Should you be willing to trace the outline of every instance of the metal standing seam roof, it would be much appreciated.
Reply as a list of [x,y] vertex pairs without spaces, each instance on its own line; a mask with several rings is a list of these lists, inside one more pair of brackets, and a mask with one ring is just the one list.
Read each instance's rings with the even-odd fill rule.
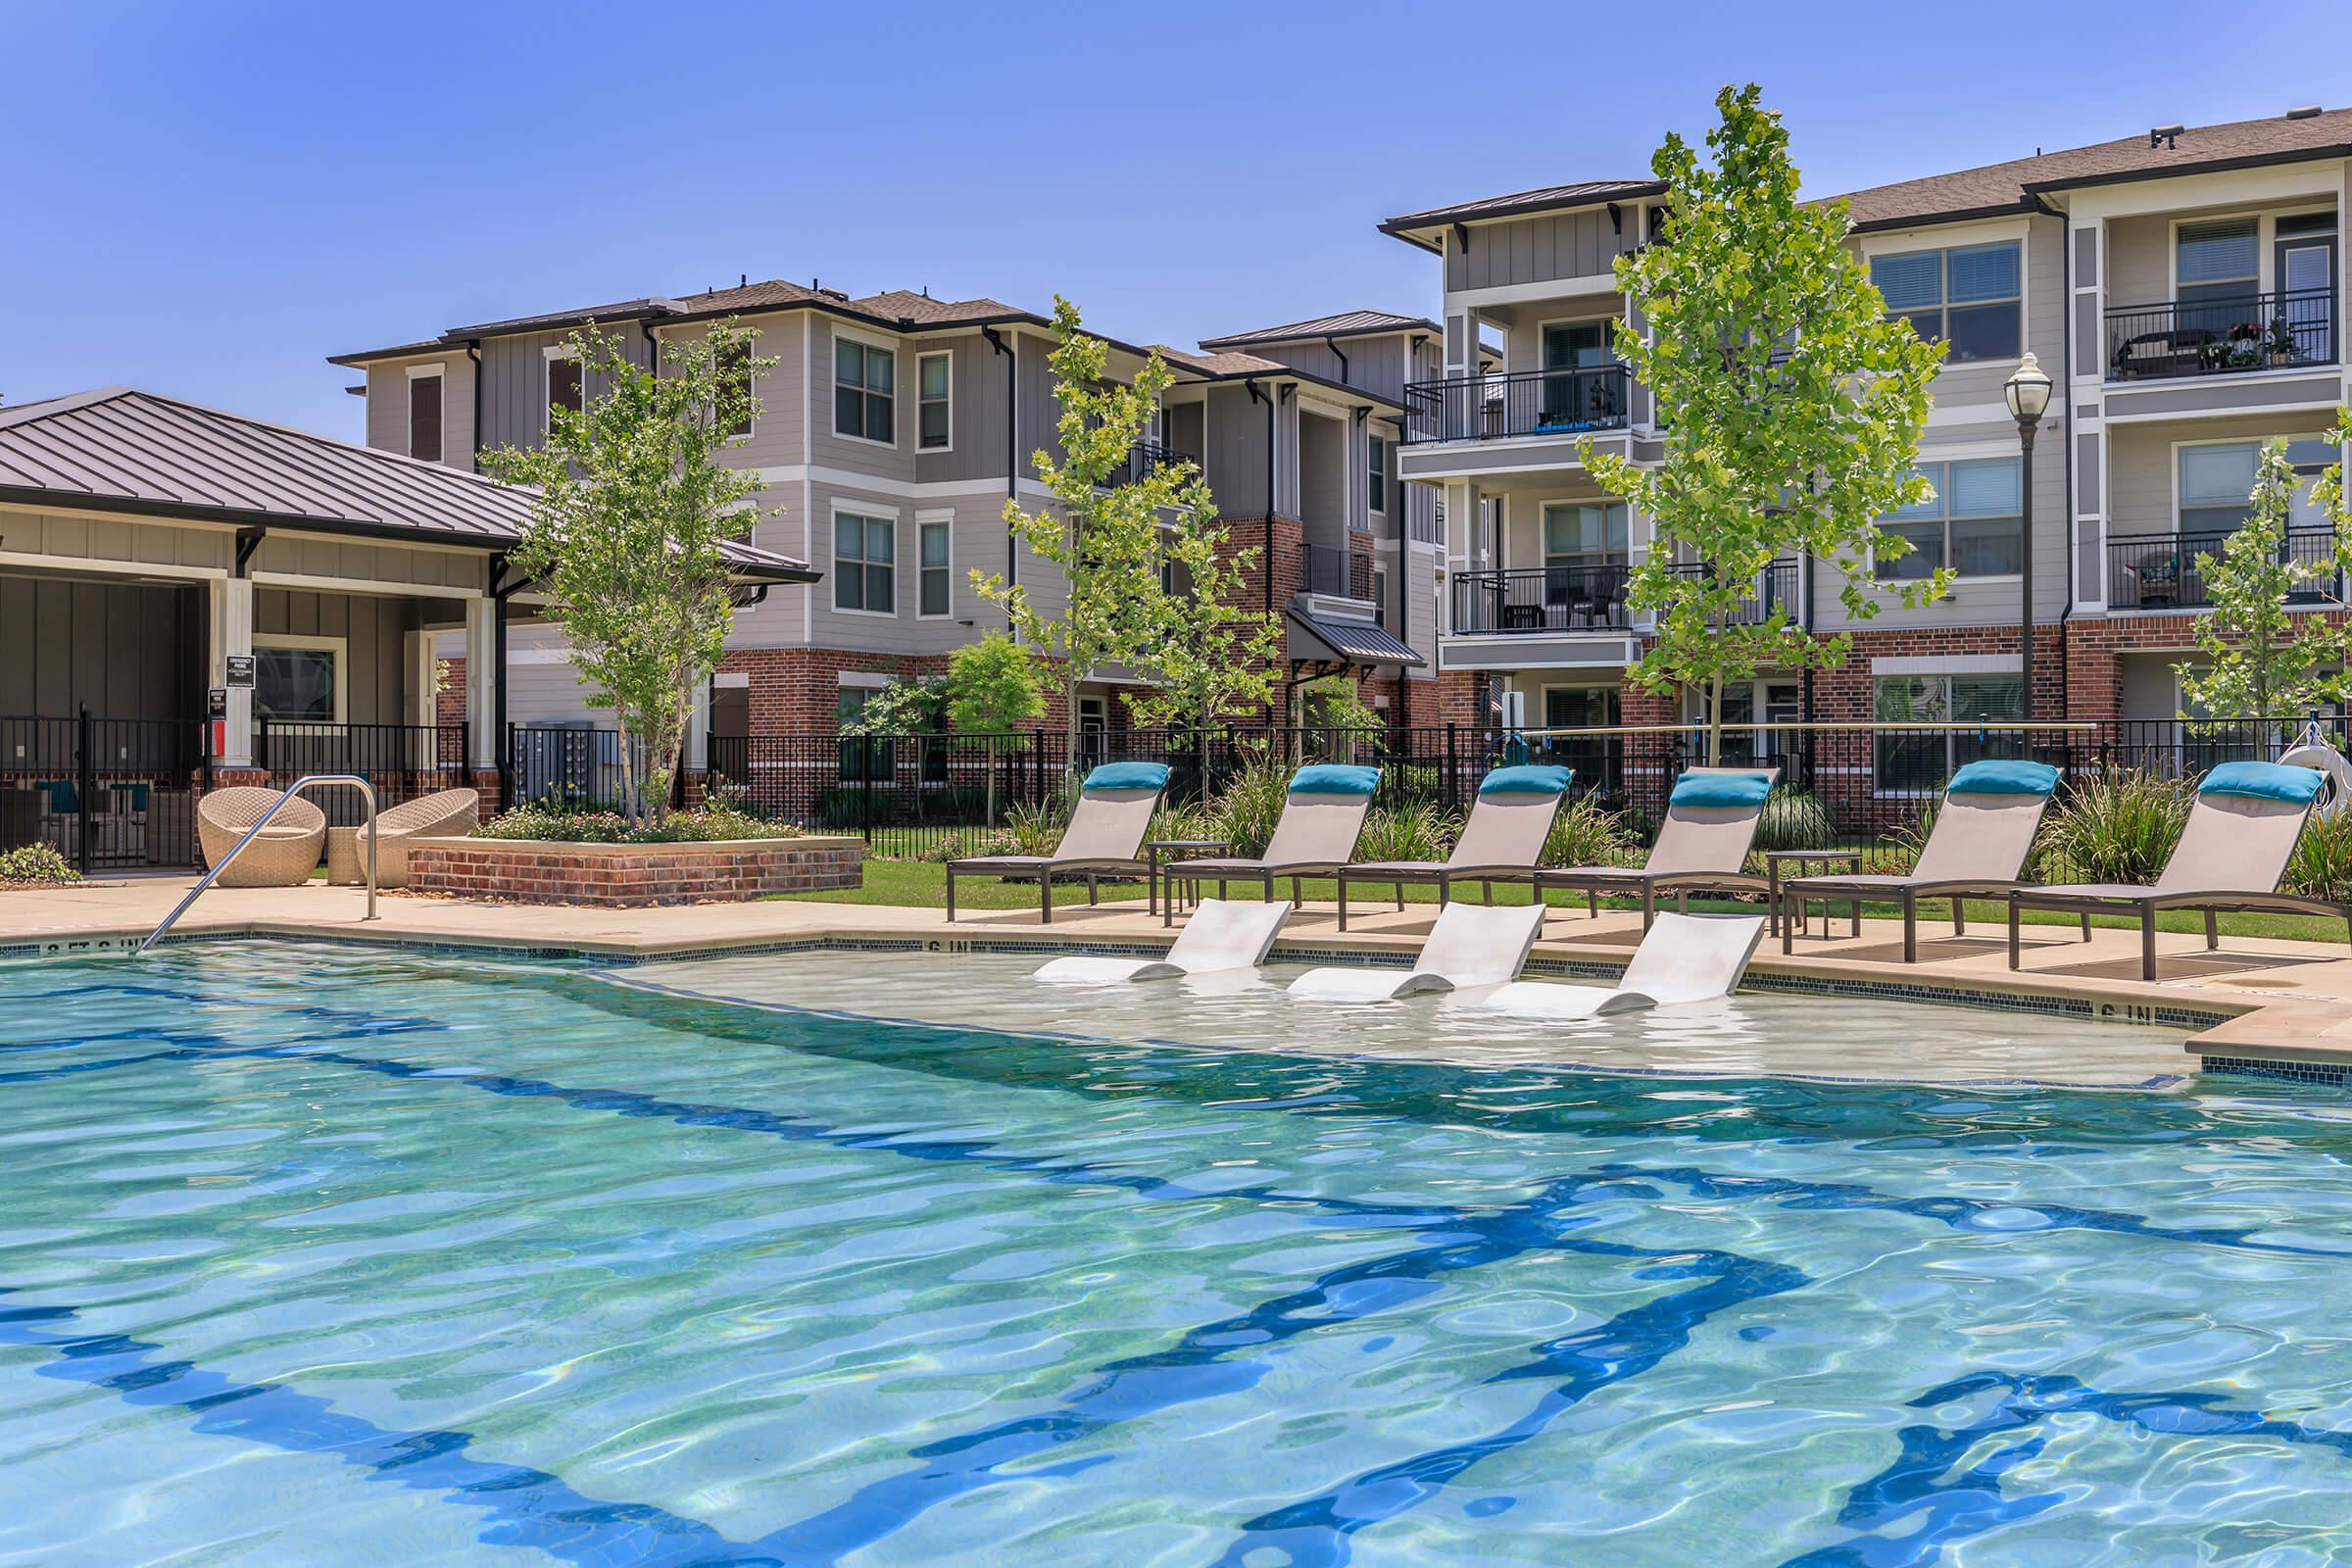
[[[0,501],[52,509],[112,511],[198,520],[501,549],[520,538],[535,493],[457,469],[127,387],[112,387],[0,409]],[[747,576],[811,582],[819,575],[793,559],[743,543],[728,552]]]
[[1435,333],[1441,330],[1438,323],[1428,318],[1379,311],[1363,310],[1200,340],[1200,348],[1212,351],[1260,343],[1274,343],[1415,331]]
[[1379,624],[1334,616],[1316,615],[1297,608],[1286,610],[1288,620],[1332,651],[1338,659],[1352,664],[1395,664],[1420,668],[1426,662],[1414,649]]

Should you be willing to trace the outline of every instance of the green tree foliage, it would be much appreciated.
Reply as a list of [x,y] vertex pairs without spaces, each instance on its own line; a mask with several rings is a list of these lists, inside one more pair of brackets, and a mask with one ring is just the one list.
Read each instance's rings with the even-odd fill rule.
[[553,407],[546,442],[534,451],[507,447],[483,453],[483,468],[501,481],[537,488],[530,517],[512,558],[547,596],[593,706],[612,709],[619,731],[624,809],[632,820],[661,821],[686,731],[695,692],[717,662],[735,612],[726,545],[745,538],[764,514],[753,501],[762,487],[757,471],[727,466],[718,460],[736,429],[758,415],[752,380],[778,362],[752,358],[754,331],[718,322],[701,340],[666,343],[659,375],[624,357],[621,338],[588,323],[565,342],[582,367],[583,387],[603,387],[576,412]]
[[854,714],[840,721],[836,729],[842,734],[895,737],[934,733],[945,728],[950,698],[947,683],[942,677],[903,676],[893,677],[886,685],[871,692]]
[[[994,631],[976,642],[960,646],[951,657],[947,682],[949,719],[956,730],[969,734],[994,735],[1011,731],[1040,717],[1046,710],[1035,659],[1008,634]],[[999,757],[992,752],[984,758],[987,822],[994,827]]]
[[2343,657],[2343,635],[2320,620],[2291,615],[2287,601],[2296,590],[2334,573],[2334,562],[2291,560],[2284,544],[2298,476],[2288,459],[2285,439],[2265,442],[2250,496],[2251,514],[2225,541],[2219,555],[2200,553],[2195,562],[2213,612],[2192,621],[2192,635],[2204,664],[2177,663],[2185,717],[2193,707],[2212,716],[2271,720],[2300,716],[2330,703],[2342,688],[2342,678],[2324,667]]
[[[1656,643],[1629,674],[1651,692],[1695,688],[1705,696],[1710,762],[1720,759],[1722,691],[1769,666],[1787,670],[1841,663],[1851,639],[1811,637],[1781,605],[1752,619],[1760,576],[1774,560],[1810,554],[1835,580],[1846,613],[1859,620],[1875,614],[1883,592],[1875,568],[1908,552],[1908,541],[1878,530],[1877,519],[1932,493],[1914,466],[1941,346],[1921,343],[1907,321],[1890,318],[1864,266],[1846,247],[1851,222],[1844,203],[1801,203],[1786,131],[1752,85],[1718,92],[1721,123],[1707,135],[1708,161],[1672,134],[1651,160],[1672,218],[1665,239],[1615,261],[1616,275],[1651,331],[1620,321],[1615,348],[1654,395],[1666,437],[1663,462],[1642,466],[1580,436],[1580,458],[1598,481],[1652,522],[1652,546],[1629,581],[1628,605],[1653,613]],[[1948,570],[1901,587],[1902,603],[1923,605],[1946,591]],[[1677,561],[1705,564],[1704,569],[1675,570]]]

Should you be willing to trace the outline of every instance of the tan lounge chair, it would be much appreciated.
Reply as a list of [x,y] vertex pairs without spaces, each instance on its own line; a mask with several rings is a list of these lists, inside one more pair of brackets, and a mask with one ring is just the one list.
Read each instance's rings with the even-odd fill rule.
[[[219,876],[215,885],[226,887],[282,887],[303,884],[318,864],[327,831],[323,812],[310,801],[297,797],[286,802],[252,844]],[[219,864],[278,801],[281,791],[252,786],[234,786],[206,792],[196,809],[199,842],[208,867]]]
[[[1597,900],[1603,894],[1641,897],[1645,933],[1654,921],[1659,895],[1671,893],[1684,907],[1692,891],[1769,891],[1766,879],[1744,871],[1745,860],[1761,821],[1765,798],[1778,776],[1778,768],[1695,767],[1679,777],[1670,795],[1665,819],[1642,868],[1590,867],[1549,868],[1537,871],[1533,879],[1538,896],[1554,887],[1586,892],[1590,913],[1598,917]],[[1761,788],[1740,785],[1740,780],[1760,781]]]
[[[1232,881],[1258,881],[1265,900],[1272,901],[1276,879],[1287,876],[1293,881],[1293,904],[1300,902],[1299,879],[1308,876],[1333,876],[1351,858],[1380,776],[1377,767],[1343,764],[1315,764],[1300,768],[1291,780],[1284,809],[1263,856],[1256,858],[1223,858],[1179,861],[1163,867],[1163,877],[1195,883],[1216,880],[1221,898]],[[1172,924],[1172,906],[1163,906],[1163,925]]]
[[1953,776],[1928,841],[1910,874],[1834,874],[1793,879],[1781,885],[1778,914],[1784,955],[1791,953],[1795,926],[1811,899],[1824,903],[1824,930],[1828,928],[1827,905],[1835,901],[1850,902],[1857,925],[1864,900],[1899,900],[1903,916],[1903,962],[1917,961],[1917,906],[1922,899],[1950,898],[1955,936],[1965,934],[1965,899],[1972,897],[1999,897],[2016,889],[2036,833],[2060,778],[2056,768],[2037,762],[1982,760],[1965,765]]
[[[437,792],[387,808],[377,814],[377,884],[381,889],[407,886],[408,850],[414,839],[468,834],[478,823],[480,800],[477,792],[467,787]],[[365,826],[329,828],[326,841],[327,882],[337,885],[364,885],[367,878],[367,838]]]
[[2135,913],[2140,921],[2141,979],[2156,980],[2156,914],[2172,907],[2203,910],[2207,951],[2219,949],[2218,914],[2225,911],[2296,912],[2343,917],[2352,935],[2352,906],[2277,892],[2324,780],[2318,770],[2267,762],[2221,763],[2204,776],[2180,840],[2155,885],[2088,884],[2021,888],[2009,894],[2008,936],[2010,969],[2020,964],[2020,914],[2026,907],[2081,911],[2084,941],[2089,939],[2088,915],[2104,911]]
[[1119,762],[1095,767],[1082,785],[1079,800],[1054,853],[1049,856],[990,856],[949,861],[946,866],[946,917],[956,920],[956,883],[957,876],[1037,876],[1042,923],[1052,923],[1052,881],[1057,873],[1081,873],[1086,876],[1090,906],[1098,902],[1098,877],[1104,872],[1149,876],[1150,866],[1140,858],[1143,841],[1164,791],[1169,771],[1164,763]]
[[1499,768],[1489,773],[1481,785],[1468,821],[1446,861],[1364,862],[1345,865],[1337,872],[1339,928],[1347,929],[1349,882],[1391,883],[1398,910],[1402,910],[1404,883],[1438,884],[1441,904],[1450,903],[1451,887],[1456,880],[1484,882],[1490,901],[1493,882],[1530,882],[1573,774],[1566,767],[1536,765]]

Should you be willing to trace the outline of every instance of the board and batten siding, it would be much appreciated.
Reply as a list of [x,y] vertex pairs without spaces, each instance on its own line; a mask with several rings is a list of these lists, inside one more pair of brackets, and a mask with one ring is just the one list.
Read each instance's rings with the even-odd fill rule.
[[[483,449],[509,445],[526,449],[538,446],[545,436],[547,350],[564,342],[571,334],[569,330],[522,333],[485,339],[481,345],[481,416]],[[622,356],[640,368],[650,363],[650,348],[637,320],[599,323],[603,331],[619,339]],[[591,373],[584,381],[584,396],[591,399],[609,390],[602,378]]]
[[367,395],[365,444],[377,450],[410,456],[410,369],[427,365],[440,368],[442,387],[442,466],[470,472],[473,463],[473,364],[467,355],[462,351],[370,364],[366,372]]
[[357,724],[412,724],[416,708],[408,656],[408,633],[426,629],[422,604],[416,600],[362,594],[318,593],[256,587],[253,631],[258,643],[273,634],[343,639],[345,665],[343,673],[346,707],[342,721]]
[[208,616],[204,586],[79,581],[63,578],[0,575],[0,715],[69,718],[85,704],[96,718],[183,721],[200,716]]
[[1445,288],[1449,292],[1606,274],[1617,255],[1631,253],[1639,241],[1640,212],[1633,204],[1622,205],[1622,233],[1603,208],[1544,215],[1468,227],[1466,244],[1459,233],[1447,239],[1445,266]]
[[0,550],[11,554],[47,556],[87,562],[96,567],[118,568],[142,565],[224,574],[233,562],[234,530],[224,527],[194,527],[77,514],[0,509]]

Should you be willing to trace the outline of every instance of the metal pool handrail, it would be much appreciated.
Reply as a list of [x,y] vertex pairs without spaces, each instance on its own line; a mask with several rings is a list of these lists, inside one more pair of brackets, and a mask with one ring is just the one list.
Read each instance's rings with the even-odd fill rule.
[[355,774],[303,775],[287,787],[254,826],[199,881],[138,946],[132,956],[141,956],[222,873],[297,793],[314,784],[344,784],[360,789],[367,810],[367,910],[363,921],[376,920],[377,850],[377,808],[373,788],[365,777]]

